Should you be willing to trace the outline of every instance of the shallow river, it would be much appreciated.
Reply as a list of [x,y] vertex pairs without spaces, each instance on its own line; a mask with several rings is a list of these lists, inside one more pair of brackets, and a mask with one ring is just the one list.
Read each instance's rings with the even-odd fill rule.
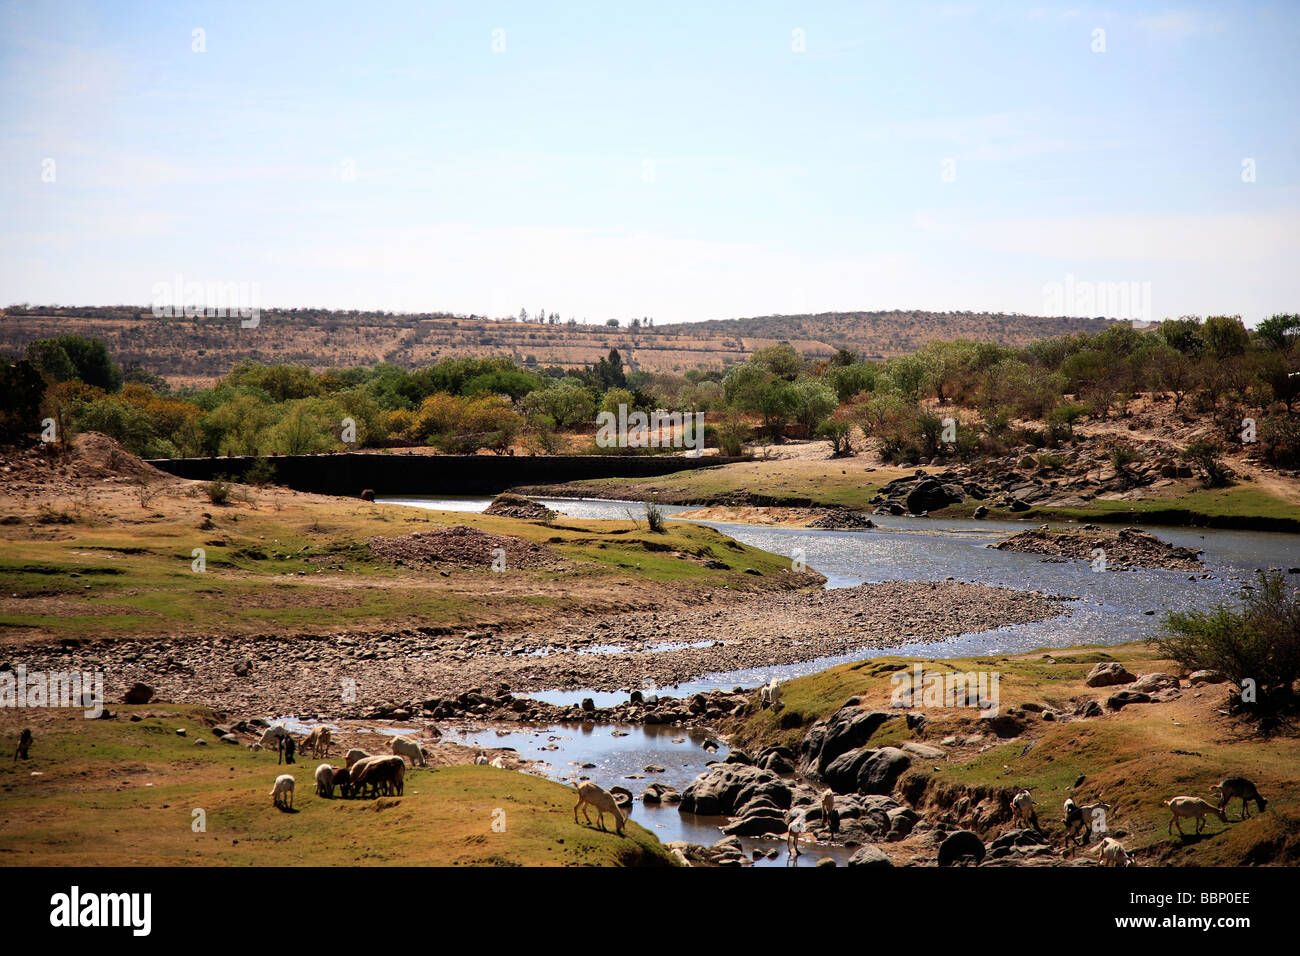
[[[1085,643],[1121,643],[1157,634],[1164,611],[1207,607],[1234,597],[1259,569],[1300,567],[1300,535],[1203,529],[1152,528],[1152,533],[1174,544],[1200,549],[1208,578],[1186,572],[1144,570],[1095,572],[1087,561],[1047,562],[1039,556],[993,550],[988,545],[1041,522],[1000,522],[873,516],[878,530],[842,532],[707,522],[741,542],[788,556],[802,548],[807,565],[827,576],[829,588],[892,580],[959,580],[1070,597],[1067,615],[1041,622],[966,634],[937,643],[909,644],[884,650],[866,649],[788,666],[707,674],[664,690],[676,697],[717,688],[760,685],[774,676],[784,679],[815,672],[849,660],[899,653],[931,658],[1012,652]],[[449,737],[476,746],[512,747],[528,759],[547,761],[547,776],[563,781],[582,773],[604,787],[623,785],[636,794],[656,780],[684,789],[709,761],[725,757],[725,745],[716,755],[702,750],[702,732],[653,726],[559,725],[500,736],[496,730],[451,730]],[[632,817],[665,841],[684,839],[707,844],[717,840],[723,820],[680,815],[674,807],[647,808],[638,800]],[[642,503],[578,499],[538,499],[550,507],[574,518],[619,519],[644,516]],[[478,512],[488,507],[489,497],[405,497],[382,501],[437,510]],[[529,695],[560,705],[591,697],[602,707],[626,700],[626,694],[563,688]],[[819,846],[798,860],[807,867],[828,854],[843,862],[851,853],[846,848]],[[786,865],[783,841],[745,839],[746,848],[782,848],[779,858],[759,865]],[[665,767],[664,773],[644,773],[647,764]],[[663,506],[669,516],[691,508]]]

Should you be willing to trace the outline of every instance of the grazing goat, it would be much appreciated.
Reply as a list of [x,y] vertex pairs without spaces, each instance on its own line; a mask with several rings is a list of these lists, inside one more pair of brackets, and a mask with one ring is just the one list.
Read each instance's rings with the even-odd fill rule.
[[625,819],[613,796],[597,785],[589,781],[579,782],[572,780],[578,795],[578,801],[574,809],[574,822],[578,823],[577,815],[580,808],[588,825],[592,825],[587,810],[588,805],[598,810],[599,829],[606,830],[603,820],[604,814],[609,811],[613,815],[617,834],[623,836]]
[[777,678],[773,677],[769,683],[759,688],[760,705],[765,709],[778,707],[780,703],[779,683]]
[[350,749],[345,756],[345,766],[350,769],[359,761],[370,756],[368,752],[358,749]]
[[306,754],[310,748],[313,757],[317,758],[328,755],[329,746],[331,739],[331,730],[326,727],[315,727],[303,741],[300,747],[300,752]]
[[1231,799],[1240,798],[1242,802],[1242,812],[1241,819],[1245,819],[1248,815],[1248,801],[1255,800],[1259,812],[1264,812],[1267,802],[1258,792],[1254,784],[1244,777],[1230,777],[1224,779],[1209,789],[1220,792],[1219,809],[1226,811],[1227,805]]
[[[1120,842],[1110,837],[1104,837],[1093,849],[1098,852],[1099,860],[1099,865],[1110,867],[1127,867],[1133,865],[1133,861]],[[1090,850],[1086,852],[1094,852]]]
[[1035,804],[1030,791],[1022,788],[1011,801],[1011,806],[1013,817],[1022,827],[1031,826],[1035,831],[1040,829],[1039,822],[1036,815]]
[[807,830],[807,810],[805,809],[794,814],[789,822],[786,835],[787,845],[787,861],[795,861],[800,854],[799,844],[802,834]]
[[328,798],[332,798],[334,785],[334,768],[329,764],[321,764],[316,768],[315,775],[315,790],[318,795]]
[[332,773],[332,781],[333,787],[338,789],[340,796],[346,798],[351,795],[350,776],[350,772],[348,768],[335,768]]
[[425,760],[421,748],[415,741],[403,736],[393,737],[390,743],[390,748],[394,754],[410,759],[412,766],[425,766]]
[[282,740],[291,736],[285,727],[281,725],[275,725],[266,730],[258,742],[257,747],[264,750],[274,748],[279,749]]
[[33,741],[33,735],[30,728],[24,728],[20,735],[17,747],[14,754],[13,761],[15,762],[20,758],[25,760],[29,758],[29,750]]
[[395,794],[399,796],[403,795],[405,764],[400,756],[373,756],[357,762],[350,770],[350,784],[355,795],[364,796],[368,787],[375,796]]
[[1171,809],[1171,819],[1167,830],[1172,833],[1176,825],[1180,836],[1186,835],[1181,829],[1181,819],[1187,817],[1197,817],[1196,831],[1198,835],[1204,827],[1206,815],[1212,813],[1218,816],[1223,823],[1227,824],[1227,815],[1220,809],[1200,798],[1188,796],[1177,796],[1163,803]]
[[292,774],[281,774],[276,779],[271,795],[273,799],[273,806],[282,809],[292,809],[295,780]]

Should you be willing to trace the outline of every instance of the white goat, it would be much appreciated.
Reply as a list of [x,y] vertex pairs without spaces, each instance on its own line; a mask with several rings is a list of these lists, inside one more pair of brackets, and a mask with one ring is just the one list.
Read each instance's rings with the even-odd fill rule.
[[577,815],[580,808],[587,823],[591,825],[587,809],[588,805],[598,810],[599,829],[605,830],[603,818],[606,812],[613,814],[617,835],[623,836],[625,819],[612,794],[589,781],[579,782],[573,779],[573,783],[577,790],[578,801],[574,809],[574,822],[578,822]]
[[274,749],[278,749],[280,742],[286,739],[291,739],[291,735],[283,725],[276,725],[267,729],[258,742],[257,746],[263,750]]
[[1029,790],[1023,788],[1011,801],[1011,807],[1014,819],[1023,827],[1032,826],[1035,830],[1039,830],[1039,823],[1036,814],[1035,803]]
[[760,687],[759,692],[760,703],[763,708],[777,707],[780,702],[779,682],[777,678],[773,677],[769,683]]
[[405,736],[396,736],[390,742],[390,748],[394,754],[410,759],[412,766],[425,766],[425,761],[423,753],[418,743]]
[[317,794],[328,798],[332,798],[334,785],[333,784],[334,769],[329,763],[318,765],[315,771],[315,790]]
[[1170,808],[1172,814],[1168,829],[1171,834],[1176,825],[1180,835],[1185,835],[1181,828],[1181,818],[1196,817],[1197,821],[1195,833],[1200,834],[1205,824],[1205,818],[1207,814],[1216,814],[1224,824],[1228,823],[1227,816],[1223,811],[1201,798],[1181,795],[1163,802]]
[[273,806],[282,809],[292,809],[295,780],[292,774],[281,774],[276,779],[271,795],[273,799]]
[[360,760],[364,759],[370,756],[368,752],[359,749],[350,749],[345,756],[345,766],[350,769]]
[[1099,859],[1099,865],[1109,867],[1127,867],[1133,865],[1133,861],[1120,842],[1110,837],[1104,837],[1090,852],[1097,851]]

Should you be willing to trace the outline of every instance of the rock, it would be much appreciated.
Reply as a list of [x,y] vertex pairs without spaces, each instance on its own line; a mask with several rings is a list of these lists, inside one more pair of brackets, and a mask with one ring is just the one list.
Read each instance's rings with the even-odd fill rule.
[[654,783],[647,787],[643,793],[641,798],[644,804],[659,805],[665,803],[679,803],[682,798],[681,793],[675,788],[669,785],[660,783]]
[[124,693],[123,702],[127,704],[147,704],[154,698],[155,690],[147,684],[136,682]]
[[590,713],[595,711],[595,704],[593,698],[584,698],[581,702],[581,709],[583,712]]
[[863,763],[857,777],[857,788],[859,792],[869,794],[892,794],[897,779],[911,766],[911,757],[904,751],[895,747],[882,747],[877,750],[873,756]]
[[1009,503],[1009,509],[1013,512],[1023,512],[1029,510],[1031,506],[1021,498],[1013,498]]
[[899,747],[911,755],[923,759],[942,759],[945,755],[945,751],[938,747],[914,741],[907,741],[900,743]]
[[1102,687],[1135,682],[1136,677],[1118,662],[1100,662],[1093,667],[1087,676],[1085,682],[1089,687]]
[[994,733],[997,737],[1005,739],[1012,738],[1019,736],[1025,731],[1027,725],[1025,721],[1009,713],[1003,713],[992,716],[980,718],[980,723]]
[[847,865],[851,867],[893,867],[892,862],[884,852],[874,846],[868,844],[859,848],[850,858]]
[[1115,693],[1107,699],[1107,707],[1113,710],[1119,710],[1126,706],[1131,704],[1148,703],[1152,702],[1151,696],[1147,694],[1129,690]]
[[187,737],[187,732],[185,728],[176,728],[175,733],[180,737]]
[[844,706],[826,720],[815,723],[800,742],[798,766],[802,772],[821,776],[832,761],[846,752],[863,746],[875,731],[884,723],[898,715],[884,712],[865,710],[856,706]]
[[776,774],[750,765],[721,763],[713,765],[708,773],[703,774],[690,784],[682,794],[678,811],[703,815],[733,815],[737,809],[756,797],[766,796],[778,807],[784,809],[790,806],[792,795],[790,786],[778,778]]
[[752,765],[755,761],[742,749],[737,748],[731,750],[723,762],[727,764],[735,764]]
[[975,510],[972,516],[975,519],[983,519],[987,517],[990,512],[988,508],[980,504]]
[[1102,716],[1104,712],[1098,701],[1094,699],[1090,699],[1082,702],[1076,707],[1075,716],[1082,718],[1093,718]]
[[1173,675],[1162,673],[1151,673],[1142,675],[1133,683],[1131,690],[1141,693],[1152,694],[1162,691],[1179,689],[1180,685],[1179,679]]
[[[953,485],[945,486],[936,479],[928,478],[919,482],[906,497],[907,510],[915,514],[941,509],[952,503],[963,500],[965,496],[959,486]],[[961,497],[954,497],[949,489],[954,489]]]
[[626,812],[633,804],[633,795],[627,788],[620,786],[613,786],[609,788],[609,792],[619,807]]
[[946,837],[940,846],[938,856],[938,865],[942,867],[955,865],[965,858],[972,858],[977,863],[982,862],[986,854],[986,850],[984,844],[974,832],[967,830],[958,830]]
[[1188,678],[1189,683],[1193,685],[1212,684],[1222,683],[1226,681],[1226,677],[1218,671],[1209,669],[1202,669],[1191,673]]
[[833,868],[837,866],[836,862],[833,858],[827,857],[823,857],[817,861],[816,867],[826,867]]

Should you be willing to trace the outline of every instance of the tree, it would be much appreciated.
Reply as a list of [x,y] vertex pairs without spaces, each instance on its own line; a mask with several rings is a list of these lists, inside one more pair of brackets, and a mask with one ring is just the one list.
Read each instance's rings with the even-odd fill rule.
[[1300,336],[1300,314],[1277,314],[1260,322],[1255,331],[1255,337],[1268,348],[1276,350],[1284,350],[1297,341]]
[[1208,350],[1217,358],[1222,359],[1237,355],[1243,354],[1249,346],[1250,337],[1239,316],[1213,316],[1206,319],[1204,330]]
[[793,417],[798,423],[806,428],[810,436],[814,434],[819,425],[827,419],[838,407],[838,399],[836,394],[830,387],[815,379],[804,378],[794,383],[792,389],[794,400]]
[[40,411],[45,391],[45,381],[36,367],[27,359],[12,362],[0,362],[0,442],[16,443],[24,436],[30,435],[40,430]]

